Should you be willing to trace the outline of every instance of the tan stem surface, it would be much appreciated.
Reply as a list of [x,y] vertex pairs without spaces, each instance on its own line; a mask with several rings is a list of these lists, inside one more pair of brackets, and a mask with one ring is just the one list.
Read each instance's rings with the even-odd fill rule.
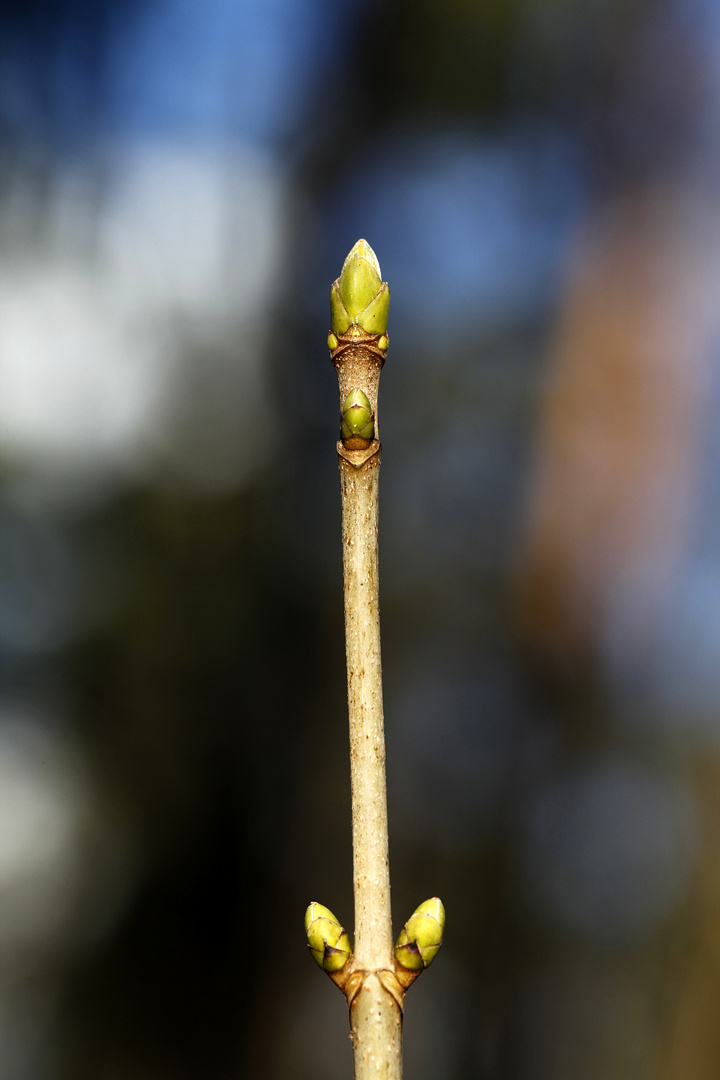
[[390,902],[385,754],[378,592],[378,497],[380,456],[379,451],[358,470],[341,458],[340,466],[342,498],[346,641],[350,737],[355,915],[355,959],[357,967],[369,971],[394,968]]
[[376,974],[370,973],[365,979],[351,1006],[351,1034],[353,1045],[355,1080],[402,1080],[402,1014],[399,1006],[381,984]]
[[[394,972],[390,895],[387,805],[379,613],[378,520],[380,452],[377,440],[369,454],[344,455],[339,445],[342,504],[342,529],[351,771],[355,921],[354,971],[363,973],[363,984],[351,1002],[351,1023],[354,1054],[355,1080],[402,1080],[401,1034],[402,1010],[393,996],[383,985],[375,972]],[[341,402],[350,389],[360,388],[369,397],[377,419],[377,399],[380,362],[369,350],[352,347],[336,360]]]

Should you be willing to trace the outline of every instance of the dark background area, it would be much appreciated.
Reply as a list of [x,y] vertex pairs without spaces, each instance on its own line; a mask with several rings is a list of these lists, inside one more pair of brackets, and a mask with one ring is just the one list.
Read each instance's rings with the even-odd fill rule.
[[716,1080],[720,1066],[720,517],[718,513],[720,288],[720,9],[713,0],[417,0],[144,0],[28,0],[0,5],[0,1080],[193,1080],[201,1078],[328,1080],[352,1075],[345,1002],[308,958],[301,918],[314,899],[353,925],[335,377],[326,349],[329,286],[359,236],[372,243],[392,291],[389,356],[382,378],[381,600],[395,930],[424,898],[441,895],[449,915],[444,950],[407,999],[406,1076],[425,1080]]

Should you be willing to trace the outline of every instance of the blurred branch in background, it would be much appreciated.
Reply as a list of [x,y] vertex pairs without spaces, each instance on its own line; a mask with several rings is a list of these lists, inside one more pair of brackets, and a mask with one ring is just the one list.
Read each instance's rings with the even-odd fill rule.
[[676,583],[688,561],[702,504],[702,460],[712,413],[713,362],[718,331],[717,296],[720,285],[720,260],[712,204],[691,186],[654,187],[635,191],[593,212],[579,234],[572,257],[543,410],[529,532],[522,573],[521,616],[526,637],[548,652],[545,661],[560,672],[607,665],[620,680],[626,668],[631,681],[649,662],[659,620],[667,617]]
[[[658,139],[643,142],[635,125],[618,145],[614,192],[596,200],[578,231],[568,269],[542,411],[528,527],[520,557],[518,611],[522,636],[544,678],[586,715],[571,741],[624,746],[658,774],[690,782],[698,818],[678,842],[697,867],[657,921],[656,942],[662,975],[651,992],[666,1031],[657,1030],[657,1052],[648,1054],[642,1072],[656,1077],[711,1077],[718,1070],[717,1013],[717,855],[719,764],[717,752],[717,711],[710,685],[717,687],[719,641],[713,623],[704,623],[701,607],[679,619],[683,604],[692,603],[694,577],[707,560],[706,537],[713,528],[713,514],[708,512],[707,463],[717,416],[718,296],[720,289],[717,218],[717,164],[707,132],[719,122],[712,104],[718,71],[709,66],[705,43],[680,28],[677,40],[657,16],[641,52],[635,56],[623,103],[629,117],[666,115],[668,124]],[[667,916],[685,893],[684,918],[667,927]],[[632,828],[626,801],[615,792],[622,828]],[[693,76],[680,84],[676,64]],[[680,862],[671,863],[677,886]]]

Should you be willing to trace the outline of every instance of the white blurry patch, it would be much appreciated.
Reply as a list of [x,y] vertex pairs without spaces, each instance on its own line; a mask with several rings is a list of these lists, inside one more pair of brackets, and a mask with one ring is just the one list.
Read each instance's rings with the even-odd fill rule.
[[90,268],[57,261],[43,261],[0,267],[0,447],[13,458],[55,461],[59,458],[71,465],[93,457],[97,463],[111,463],[126,457],[150,420],[158,392],[158,367],[161,362],[150,336],[141,333],[119,309],[107,284],[91,275]]
[[[240,150],[148,143],[114,148],[104,164],[104,180],[90,200],[87,181],[58,174],[43,247],[22,243],[22,230],[13,227],[13,243],[0,258],[0,451],[20,464],[39,470],[60,468],[153,473],[157,443],[163,443],[168,401],[181,398],[191,414],[195,403],[192,371],[206,367],[206,354],[195,346],[199,339],[233,359],[241,384],[264,382],[261,350],[238,349],[247,325],[263,319],[271,301],[271,284],[279,260],[282,191],[277,170],[265,159]],[[242,428],[225,408],[203,413],[198,422],[207,429]],[[211,458],[199,480],[212,479],[213,461],[228,474],[222,452]],[[257,418],[268,407],[261,392],[249,404]],[[26,233],[32,235],[33,211],[28,205]],[[189,456],[180,453],[176,467],[181,473]],[[244,454],[235,452],[233,462],[245,461]]]
[[128,878],[123,868],[116,837],[99,808],[80,753],[61,730],[28,715],[0,710],[0,962],[6,974],[12,971],[15,962],[26,963],[29,953],[40,963],[50,955],[65,954],[92,939],[112,922],[127,896]]
[[114,159],[112,190],[101,222],[101,248],[121,303],[136,310],[164,310],[171,315],[243,319],[254,315],[267,304],[272,277],[277,267],[280,239],[279,205],[281,192],[278,175],[269,160],[247,151],[232,150],[225,146],[146,144],[124,149]]
[[532,805],[527,819],[525,876],[535,903],[555,920],[599,940],[624,941],[646,935],[674,910],[685,894],[698,849],[696,822],[689,793],[674,781],[629,763],[606,762],[575,772],[558,781]]

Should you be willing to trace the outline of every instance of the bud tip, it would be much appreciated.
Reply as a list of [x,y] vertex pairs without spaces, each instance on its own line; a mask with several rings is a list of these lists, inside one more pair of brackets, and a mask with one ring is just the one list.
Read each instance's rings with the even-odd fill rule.
[[370,262],[376,272],[378,277],[382,278],[379,262],[374,251],[367,241],[363,239],[359,239],[352,248],[345,259],[343,266],[343,271],[353,258],[360,257],[365,259]]

